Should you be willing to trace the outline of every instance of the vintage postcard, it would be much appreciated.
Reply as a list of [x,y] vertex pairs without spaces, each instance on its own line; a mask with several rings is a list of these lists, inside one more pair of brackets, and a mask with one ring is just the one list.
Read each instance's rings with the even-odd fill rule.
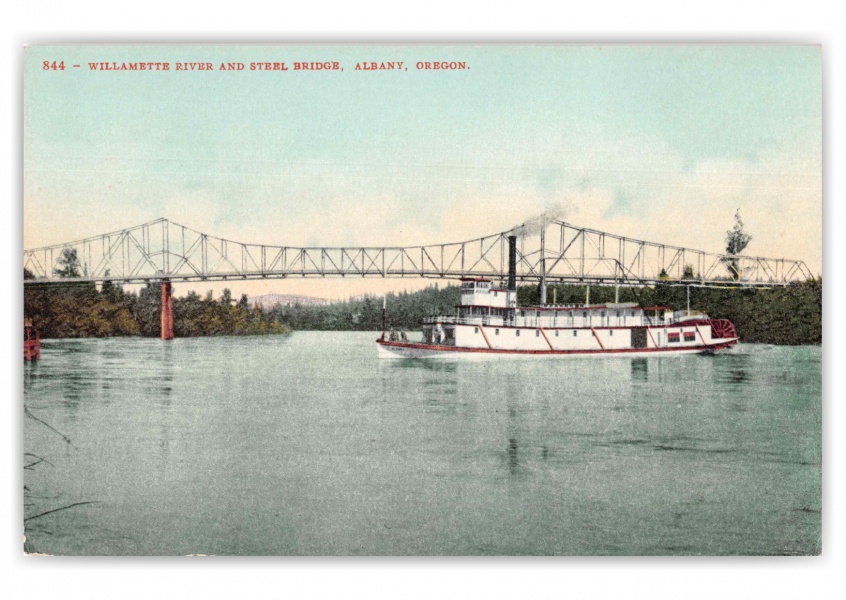
[[795,45],[409,45],[268,46],[32,45],[23,51],[24,552],[56,555],[819,555],[822,549],[822,64],[820,47]]

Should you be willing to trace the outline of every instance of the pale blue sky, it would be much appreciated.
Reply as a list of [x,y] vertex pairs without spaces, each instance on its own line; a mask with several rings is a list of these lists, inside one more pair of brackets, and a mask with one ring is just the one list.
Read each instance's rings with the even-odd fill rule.
[[[719,251],[734,208],[740,208],[756,239],[748,252],[806,259],[814,272],[821,271],[821,60],[819,47],[549,46],[523,47],[28,47],[24,65],[25,246],[54,243],[165,216],[205,231],[249,242],[317,245],[440,242],[503,230],[564,199],[572,206],[568,220],[589,227]],[[88,61],[224,61],[340,61],[344,72],[88,72]],[[416,71],[416,61],[465,60],[470,70],[450,72]],[[407,72],[355,72],[356,61],[404,61]],[[42,61],[65,60],[66,72],[42,71]],[[687,214],[693,228],[665,227]],[[580,203],[579,196],[587,190],[604,201]],[[806,235],[792,232],[798,222]]]

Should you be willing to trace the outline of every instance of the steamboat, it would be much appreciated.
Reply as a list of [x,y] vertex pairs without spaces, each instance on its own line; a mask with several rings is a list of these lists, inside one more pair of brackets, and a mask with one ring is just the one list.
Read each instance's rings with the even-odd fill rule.
[[411,342],[385,333],[383,308],[383,333],[377,341],[380,358],[437,358],[467,355],[557,357],[561,356],[652,355],[711,353],[737,345],[738,339],[733,323],[724,319],[712,319],[705,314],[688,310],[674,311],[665,306],[640,306],[635,303],[623,303],[517,306],[516,275],[516,242],[510,237],[508,286],[504,287],[484,278],[466,278],[461,280],[461,299],[455,316],[442,316],[424,319],[422,342]]

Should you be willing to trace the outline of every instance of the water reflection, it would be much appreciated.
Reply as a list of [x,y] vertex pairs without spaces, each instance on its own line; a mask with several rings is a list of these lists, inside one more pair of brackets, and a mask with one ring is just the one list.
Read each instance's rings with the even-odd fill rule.
[[24,361],[24,391],[30,390],[34,384],[38,381],[40,369],[40,360]]
[[174,371],[174,351],[172,343],[164,342],[161,358],[162,372],[161,382],[162,380],[161,395],[162,404],[166,406],[170,405],[170,397],[173,390],[172,386]]
[[165,461],[169,458],[172,434],[176,426],[170,420],[173,388],[175,352],[173,343],[163,342],[163,348],[161,354],[160,392],[157,396],[161,419],[159,423],[159,440],[158,444],[161,451],[161,458]]
[[636,358],[631,360],[631,375],[632,381],[643,382],[648,382],[648,359],[644,358]]
[[729,382],[736,384],[743,384],[749,380],[749,374],[746,370],[742,369],[738,369],[729,371]]
[[731,354],[727,353],[722,356],[721,366],[723,367],[720,371],[721,381],[727,383],[737,385],[744,385],[751,381],[750,357],[746,354]]
[[511,475],[515,475],[517,473],[519,464],[518,459],[518,444],[516,439],[510,438],[507,450],[509,471]]
[[81,366],[75,365],[75,369],[65,373],[63,379],[64,383],[62,396],[64,401],[65,406],[75,411],[78,407],[82,399],[90,397],[91,381],[77,369]]
[[386,398],[394,397],[399,393],[413,393],[412,389],[420,393],[428,411],[438,412],[443,411],[453,412],[467,406],[467,402],[457,401],[456,396],[460,395],[462,384],[466,382],[460,375],[460,365],[455,361],[407,359],[378,360],[381,386]]
[[518,411],[512,402],[521,396],[512,395],[514,390],[513,384],[509,384],[509,404],[507,408],[507,425],[508,445],[506,451],[509,474],[513,476],[517,474],[519,465],[517,433],[519,428],[518,419]]
[[[73,449],[42,424],[26,419],[26,468],[27,516],[79,501],[99,500],[96,526],[81,508],[29,522],[32,548],[57,554],[105,551],[121,554],[191,553],[318,554],[512,554],[517,553],[594,554],[625,547],[632,553],[771,553],[814,546],[819,537],[819,366],[791,349],[772,357],[752,346],[748,356],[651,358],[523,362],[378,360],[372,353],[372,334],[300,333],[290,338],[177,340],[171,343],[137,339],[51,343],[42,362],[25,366],[26,403],[35,414],[74,440]],[[686,505],[693,490],[704,498],[701,508]],[[784,528],[783,514],[798,514],[803,520]],[[806,383],[794,387],[781,372]],[[794,401],[806,408],[787,411]]]
[[426,371],[454,373],[458,367],[458,363],[453,361],[435,360],[405,359],[389,359],[389,360],[380,361],[391,368],[410,369],[417,369]]

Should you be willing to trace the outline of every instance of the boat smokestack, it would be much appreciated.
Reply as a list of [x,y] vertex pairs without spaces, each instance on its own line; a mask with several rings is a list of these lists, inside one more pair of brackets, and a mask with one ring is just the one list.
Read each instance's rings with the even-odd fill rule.
[[508,236],[509,248],[508,283],[508,291],[516,291],[517,288],[516,283],[516,271],[517,249],[517,237],[512,235],[513,236]]
[[384,342],[385,338],[386,328],[386,296],[383,296],[383,304],[382,308],[381,319],[382,333],[381,338]]

